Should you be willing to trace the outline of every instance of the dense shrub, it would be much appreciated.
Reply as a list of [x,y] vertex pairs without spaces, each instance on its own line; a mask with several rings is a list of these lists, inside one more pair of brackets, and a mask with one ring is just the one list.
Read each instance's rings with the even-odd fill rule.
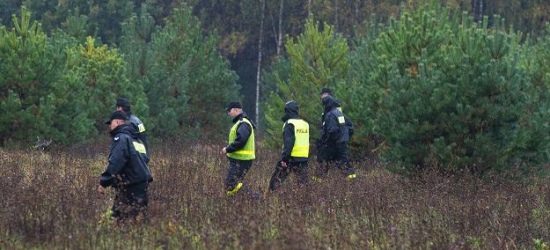
[[548,162],[548,135],[543,128],[549,123],[543,118],[548,116],[548,92],[533,82],[519,60],[525,51],[519,40],[518,34],[506,30],[497,24],[488,29],[486,20],[477,24],[467,15],[458,16],[449,9],[432,5],[427,5],[417,9],[404,11],[399,18],[391,21],[387,29],[374,39],[363,43],[368,49],[359,50],[365,54],[355,56],[357,60],[369,61],[364,68],[354,68],[354,74],[364,86],[356,90],[367,97],[367,107],[362,115],[373,118],[372,125],[373,134],[384,139],[384,158],[396,164],[396,168],[412,172],[432,166],[442,172],[453,172],[467,170],[479,174],[492,170],[527,169]]

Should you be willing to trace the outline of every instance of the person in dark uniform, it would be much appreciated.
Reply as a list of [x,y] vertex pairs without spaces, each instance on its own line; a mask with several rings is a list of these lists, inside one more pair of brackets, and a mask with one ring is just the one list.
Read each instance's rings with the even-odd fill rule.
[[226,108],[228,115],[233,118],[233,122],[234,124],[230,130],[228,140],[228,145],[222,148],[222,154],[226,154],[229,160],[229,168],[225,183],[227,195],[231,196],[237,193],[243,186],[243,179],[249,169],[250,169],[255,158],[255,138],[254,134],[255,126],[253,123],[243,110],[242,105],[238,102],[231,102]]
[[308,184],[308,168],[309,146],[309,124],[304,120],[299,118],[299,107],[296,101],[290,101],[285,104],[285,114],[282,119],[284,123],[283,128],[283,150],[281,159],[277,164],[276,169],[271,178],[269,186],[269,190],[272,191],[276,190],[285,180],[292,171],[297,175],[299,184]]
[[116,190],[116,194],[112,208],[111,216],[118,221],[125,221],[129,219],[140,219],[145,220],[147,216],[148,197],[147,193],[149,182],[152,181],[152,176],[149,168],[147,164],[148,161],[145,146],[138,139],[138,133],[133,126],[129,124],[129,118],[125,112],[121,111],[114,111],[107,123],[109,126],[112,139],[111,148],[108,159],[108,165],[105,171],[101,174],[99,182],[98,191],[101,195],[105,193],[105,188],[112,187]]
[[348,143],[350,139],[350,134],[349,127],[346,123],[346,120],[342,112],[338,109],[339,104],[332,96],[328,95],[322,98],[322,102],[324,109],[323,120],[321,132],[321,136],[318,147],[320,159],[321,162],[325,161],[327,164],[320,167],[315,177],[320,180],[326,176],[331,166],[336,165],[343,173],[347,179],[351,179],[356,178],[355,170],[351,165],[348,156]]
[[145,146],[146,150],[147,150],[148,158],[150,158],[150,150],[147,139],[146,130],[145,126],[144,125],[140,119],[132,113],[131,109],[131,105],[130,101],[126,98],[118,98],[115,105],[117,111],[123,111],[128,115],[130,124],[134,126],[138,133],[138,137]]

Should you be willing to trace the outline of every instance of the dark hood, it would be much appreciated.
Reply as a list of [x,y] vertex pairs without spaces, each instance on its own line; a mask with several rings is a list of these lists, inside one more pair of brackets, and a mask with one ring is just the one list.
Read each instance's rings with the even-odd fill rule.
[[294,101],[290,101],[285,104],[285,115],[281,118],[283,122],[285,122],[289,119],[294,118],[298,118],[298,114],[299,110],[298,104]]
[[341,105],[331,96],[327,96],[322,98],[322,103],[325,112],[332,110],[332,109],[337,107]]
[[115,137],[116,135],[120,133],[124,133],[130,135],[132,138],[137,139],[139,135],[139,133],[135,128],[135,127],[129,124],[125,123],[120,125],[110,132],[111,136],[111,137]]

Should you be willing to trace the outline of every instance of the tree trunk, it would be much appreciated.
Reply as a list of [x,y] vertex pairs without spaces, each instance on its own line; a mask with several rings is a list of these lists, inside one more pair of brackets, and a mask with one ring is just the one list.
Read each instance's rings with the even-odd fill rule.
[[472,11],[474,18],[475,21],[477,22],[482,21],[483,17],[484,3],[485,0],[472,0]]
[[334,0],[334,31],[337,32],[338,30],[338,10],[339,12],[338,5],[338,0]]
[[262,54],[263,33],[263,29],[265,16],[265,0],[260,0],[261,2],[261,13],[260,28],[258,46],[258,57],[257,66],[256,85],[256,89],[255,110],[255,118],[256,126],[259,126],[259,117],[260,95],[260,90],[261,76]]
[[280,55],[282,49],[283,39],[283,29],[282,24],[283,14],[284,4],[284,0],[280,0],[279,16],[278,21],[278,33],[277,38],[278,36],[277,43],[277,55]]

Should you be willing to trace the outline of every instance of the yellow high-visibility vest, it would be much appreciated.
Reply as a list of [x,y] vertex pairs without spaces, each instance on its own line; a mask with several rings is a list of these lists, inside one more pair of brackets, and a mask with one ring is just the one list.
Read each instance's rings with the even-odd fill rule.
[[237,133],[237,128],[243,121],[249,124],[251,128],[250,136],[247,141],[244,147],[234,152],[228,153],[227,154],[228,157],[239,160],[251,160],[255,159],[255,145],[254,128],[249,120],[244,117],[237,122],[233,125],[230,131],[228,139],[228,143],[231,144],[235,140],[237,136],[236,131]]
[[[294,125],[295,140],[291,154],[292,157],[297,157],[308,158],[309,154],[309,124],[301,119],[288,119],[287,122]],[[284,130],[284,126],[287,124],[283,125],[283,132]]]

